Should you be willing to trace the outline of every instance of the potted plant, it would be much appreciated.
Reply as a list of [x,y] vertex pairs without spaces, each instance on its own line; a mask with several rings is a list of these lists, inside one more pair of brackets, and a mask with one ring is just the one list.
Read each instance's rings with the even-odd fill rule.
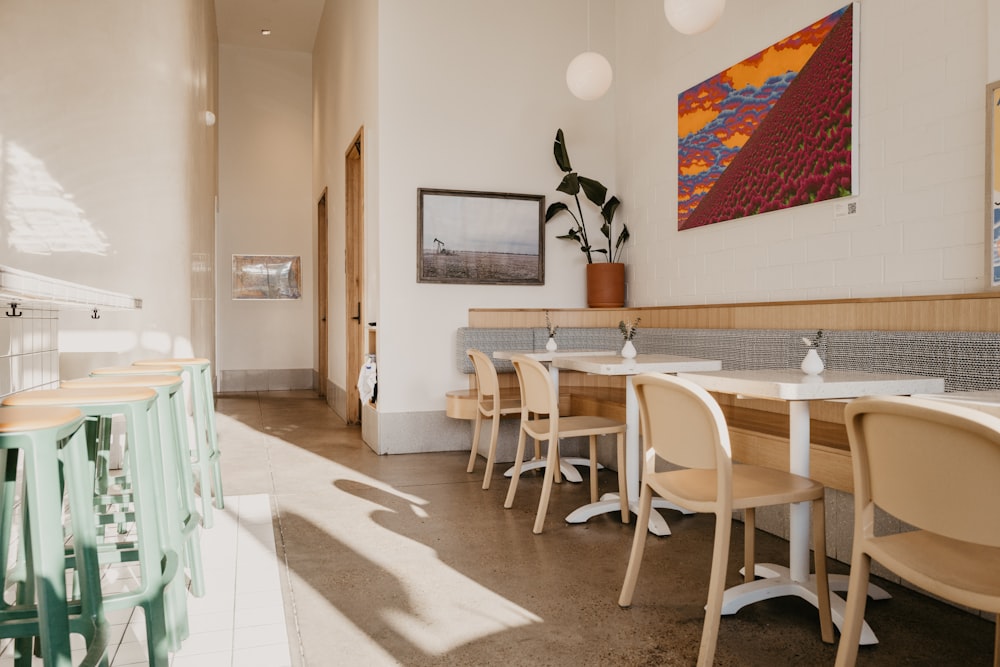
[[[564,202],[555,202],[548,207],[545,218],[546,223],[564,211],[573,218],[573,225],[566,234],[556,237],[576,242],[587,259],[587,276],[588,306],[593,307],[620,307],[624,305],[625,289],[624,265],[619,261],[624,244],[629,238],[628,227],[622,223],[620,232],[615,232],[614,218],[620,203],[616,196],[608,197],[607,188],[600,182],[580,175],[572,168],[563,132],[558,128],[554,143],[554,154],[557,165],[565,175],[556,190],[573,197],[576,207],[576,213]],[[589,202],[598,207],[603,221],[600,230],[604,238],[599,245],[592,245],[588,232],[580,197],[581,190]],[[594,254],[604,256],[604,262],[594,262]]]

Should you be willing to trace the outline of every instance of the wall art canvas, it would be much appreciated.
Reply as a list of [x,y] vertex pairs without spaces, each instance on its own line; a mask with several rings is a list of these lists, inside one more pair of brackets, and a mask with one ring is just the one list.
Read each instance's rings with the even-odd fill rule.
[[678,230],[683,230],[858,193],[857,140],[858,3],[852,3],[678,95]]

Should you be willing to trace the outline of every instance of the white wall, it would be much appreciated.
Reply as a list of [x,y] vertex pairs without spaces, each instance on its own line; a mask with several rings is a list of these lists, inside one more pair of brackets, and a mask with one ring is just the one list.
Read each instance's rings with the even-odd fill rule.
[[134,3],[121,0],[82,4],[68,0],[41,3],[0,3],[0,159],[0,263],[142,298],[142,311],[101,313],[101,320],[92,320],[89,313],[62,313],[60,341],[62,375],[81,375],[95,365],[118,364],[148,356],[213,356],[214,334],[212,319],[193,320],[194,314],[211,309],[212,293],[205,290],[203,276],[213,271],[212,202],[215,191],[215,130],[203,124],[203,111],[215,105],[216,41],[214,5],[194,0],[165,3]]
[[[379,33],[380,195],[379,226],[381,274],[379,332],[379,413],[396,413],[442,410],[445,391],[467,384],[467,377],[458,373],[454,361],[454,329],[466,324],[469,307],[577,307],[585,305],[584,258],[575,245],[555,239],[569,227],[565,220],[547,227],[545,286],[440,285],[416,282],[416,201],[419,187],[541,194],[552,202],[562,175],[553,161],[552,145],[556,130],[563,127],[574,166],[582,173],[602,181],[614,191],[613,94],[593,103],[575,99],[566,88],[565,69],[572,58],[587,48],[587,6],[577,0],[515,0],[501,4],[452,0],[382,0]],[[613,3],[604,0],[591,2],[591,48],[603,52],[614,65]]]
[[[311,158],[312,150],[312,103],[311,60],[310,54],[224,45],[220,46],[219,158],[220,168],[218,254],[219,369],[225,389],[229,378],[248,371],[309,369],[307,388],[312,386],[311,370],[315,365],[315,294]],[[232,300],[232,254],[301,256],[301,300]],[[277,381],[280,386],[262,386],[249,376],[247,386],[237,385],[229,389],[289,388],[287,379]]]
[[[681,91],[844,5],[841,0],[730,2],[720,23],[702,36],[684,36],[669,28],[659,2],[593,2],[591,46],[611,59],[616,79],[609,95],[596,103],[575,100],[564,87],[565,66],[586,46],[586,7],[574,0],[518,1],[500,6],[449,0],[380,0],[377,31],[377,122],[367,135],[375,143],[377,167],[369,170],[367,188],[377,187],[377,213],[368,208],[367,227],[377,229],[378,287],[373,309],[379,322],[379,413],[384,452],[453,447],[457,441],[443,434],[443,393],[467,382],[454,368],[454,334],[472,307],[576,307],[584,305],[583,262],[574,246],[555,240],[563,225],[546,230],[546,284],[540,288],[421,284],[416,281],[416,189],[422,187],[543,193],[551,203],[560,175],[550,156],[555,128],[565,129],[575,167],[606,182],[623,202],[620,214],[633,234],[627,252],[630,306],[967,292],[984,288],[984,91],[988,70],[1000,67],[987,25],[999,19],[986,0],[971,0],[945,12],[928,0],[883,0],[860,2],[860,189],[857,215],[836,219],[833,201],[677,233],[676,229],[676,95]],[[334,172],[357,121],[324,144],[326,174]],[[339,15],[361,12],[358,0],[338,0]],[[350,57],[336,59],[338,80],[349,80]],[[359,119],[372,124],[370,104]],[[372,76],[371,60],[362,59],[366,74]],[[334,374],[334,383],[354,381]]]
[[380,281],[378,254],[379,185],[378,60],[378,3],[353,0],[328,0],[318,30],[313,56],[314,103],[313,202],[318,201],[323,189],[327,188],[329,253],[328,325],[329,330],[329,379],[335,388],[326,398],[340,415],[346,414],[346,387],[358,379],[347,378],[346,343],[347,320],[345,274],[345,156],[360,128],[364,127],[364,200],[365,236],[364,271],[365,289],[362,322],[378,321],[379,312],[378,298]]
[[700,36],[684,36],[669,29],[658,3],[618,3],[619,70],[624,73],[618,92],[618,177],[633,238],[628,257],[632,305],[759,301],[971,292],[984,288],[984,87],[987,80],[986,0],[969,0],[944,11],[931,0],[860,2],[860,150],[860,191],[857,215],[837,219],[831,201],[680,232],[676,232],[676,94],[846,4],[840,0],[804,3],[787,0],[762,0],[752,3],[728,3],[722,21]]

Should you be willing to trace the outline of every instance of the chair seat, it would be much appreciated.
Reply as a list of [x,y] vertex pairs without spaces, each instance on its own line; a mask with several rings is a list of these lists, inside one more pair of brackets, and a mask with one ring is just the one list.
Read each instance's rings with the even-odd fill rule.
[[[902,577],[933,594],[953,599],[961,591],[965,604],[982,610],[1000,613],[1000,548],[963,542],[922,530],[871,538],[867,544],[870,555],[883,564],[891,564],[891,569]],[[982,597],[974,602],[969,595]],[[933,577],[925,576],[925,572],[934,572]]]
[[[624,433],[626,425],[619,421],[603,417],[586,415],[582,416],[559,417],[559,436],[563,438],[618,433]],[[525,429],[532,438],[547,439],[550,432],[549,419],[530,420],[525,425]]]
[[[507,415],[520,413],[521,407],[521,402],[519,397],[517,398],[501,398],[499,404],[499,411],[501,415]],[[482,404],[482,408],[486,414],[493,411],[493,399],[486,398]]]
[[[733,510],[777,505],[814,500],[824,495],[823,485],[811,479],[775,469],[735,463],[732,467],[732,506]],[[709,469],[682,469],[652,474],[648,482],[660,495],[670,501],[700,512],[714,511],[717,489],[717,471]]]

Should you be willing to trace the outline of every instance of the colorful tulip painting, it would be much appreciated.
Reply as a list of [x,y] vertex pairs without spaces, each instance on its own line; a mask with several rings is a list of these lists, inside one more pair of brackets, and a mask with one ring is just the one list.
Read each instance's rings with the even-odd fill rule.
[[682,230],[857,193],[852,113],[855,72],[855,21],[858,4],[854,2],[678,95],[678,230]]

